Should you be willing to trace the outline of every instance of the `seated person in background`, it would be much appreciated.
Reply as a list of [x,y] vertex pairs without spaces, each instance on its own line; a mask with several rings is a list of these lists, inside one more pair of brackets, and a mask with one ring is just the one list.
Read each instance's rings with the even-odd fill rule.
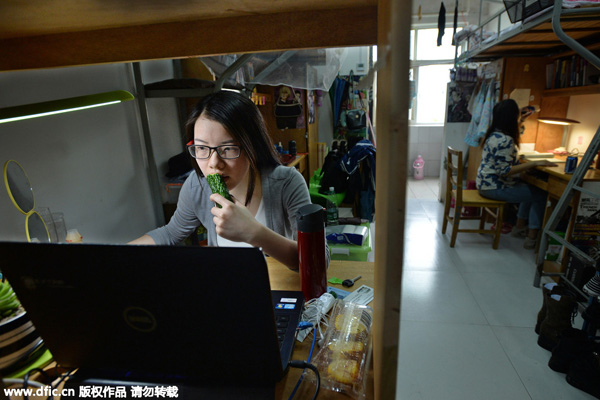
[[535,248],[538,232],[542,226],[547,194],[543,191],[518,180],[516,174],[538,166],[555,166],[556,164],[545,160],[541,160],[520,164],[517,156],[520,136],[520,125],[522,121],[517,103],[513,99],[501,100],[494,108],[492,122],[483,139],[483,145],[482,160],[477,172],[476,186],[480,194],[484,197],[519,204],[517,216],[517,222],[511,233],[512,236],[525,236],[524,248],[529,249]]
[[[194,232],[201,223],[208,230],[208,246],[245,246],[261,247],[263,251],[292,269],[298,269],[298,248],[296,240],[296,213],[299,208],[311,202],[307,185],[302,175],[294,168],[281,166],[260,111],[249,98],[231,91],[221,91],[204,97],[194,108],[186,125],[186,140],[190,154],[194,158],[193,163],[194,170],[186,180],[181,189],[176,211],[167,225],[151,231],[129,244],[177,244]],[[234,201],[229,201],[219,194],[212,194],[205,176],[216,173],[222,176]],[[218,208],[214,203],[218,203],[223,208]]]

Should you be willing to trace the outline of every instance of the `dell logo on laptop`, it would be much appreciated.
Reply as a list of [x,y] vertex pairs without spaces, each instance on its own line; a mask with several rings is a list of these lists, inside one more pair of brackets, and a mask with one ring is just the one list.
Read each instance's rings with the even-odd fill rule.
[[140,307],[127,307],[123,312],[123,317],[126,323],[133,329],[142,332],[150,332],[156,329],[157,323],[155,318],[152,313],[145,309]]

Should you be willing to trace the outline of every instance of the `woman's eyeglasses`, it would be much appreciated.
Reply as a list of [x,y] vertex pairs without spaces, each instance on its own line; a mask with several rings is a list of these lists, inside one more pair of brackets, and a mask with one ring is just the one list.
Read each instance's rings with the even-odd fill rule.
[[241,147],[237,145],[223,145],[212,147],[204,145],[188,145],[187,147],[190,154],[193,158],[200,159],[207,159],[211,157],[213,150],[217,152],[218,156],[223,159],[235,159],[239,157],[241,153]]

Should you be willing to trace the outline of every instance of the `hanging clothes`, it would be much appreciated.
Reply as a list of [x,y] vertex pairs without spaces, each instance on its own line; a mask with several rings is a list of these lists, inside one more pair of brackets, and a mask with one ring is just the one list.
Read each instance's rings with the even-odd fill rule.
[[334,129],[340,125],[340,114],[342,110],[342,105],[344,101],[347,97],[347,88],[348,82],[344,79],[338,76],[335,80],[331,90],[333,90],[332,103],[334,121],[333,122],[333,127]]
[[455,6],[454,14],[453,25],[452,45],[456,45],[455,37],[457,30],[457,25],[458,7],[458,0],[457,0]]
[[495,88],[495,81],[492,79],[483,82],[474,102],[471,122],[469,125],[464,141],[470,146],[476,147],[480,145],[480,140],[485,134],[491,123],[493,113],[493,109],[496,103]]
[[473,95],[474,98],[472,112],[471,110],[472,116],[471,121],[468,127],[464,141],[470,146],[474,146],[475,147],[479,145],[479,141],[478,130],[484,108],[485,105],[488,88],[490,85],[490,81],[484,79],[479,87],[478,85],[479,91]]
[[352,203],[354,215],[372,222],[374,217],[375,209],[376,171],[376,150],[373,144],[368,140],[359,140],[342,159],[341,164],[342,169],[349,175],[348,188],[346,192],[345,202]]
[[437,46],[441,46],[442,44],[442,38],[444,34],[446,20],[445,18],[446,10],[443,2],[441,2],[441,5],[438,18],[438,29]]
[[485,81],[481,79],[478,79],[476,83],[475,87],[471,96],[468,103],[468,110],[471,115],[475,114],[474,113],[475,105],[475,101],[480,92]]
[[482,112],[477,131],[478,140],[484,136],[491,123],[493,116],[493,109],[496,103],[497,103],[495,93],[495,81],[492,80],[489,85],[486,93],[485,102],[483,107]]

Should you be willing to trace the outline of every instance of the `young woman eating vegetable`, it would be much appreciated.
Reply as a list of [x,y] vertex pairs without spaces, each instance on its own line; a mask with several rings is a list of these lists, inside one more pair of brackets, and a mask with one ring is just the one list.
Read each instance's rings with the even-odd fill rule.
[[[298,251],[296,239],[296,213],[299,208],[311,202],[307,185],[301,174],[295,169],[281,165],[259,110],[249,98],[231,91],[221,91],[203,98],[193,110],[186,125],[189,154],[193,157],[194,170],[186,180],[181,189],[176,211],[167,225],[151,231],[130,243],[135,244],[177,244],[194,232],[201,223],[208,230],[208,246],[246,246],[261,247],[263,251],[292,269],[298,269]],[[221,175],[233,201],[228,200],[220,194],[212,192],[205,177],[214,174]]]

